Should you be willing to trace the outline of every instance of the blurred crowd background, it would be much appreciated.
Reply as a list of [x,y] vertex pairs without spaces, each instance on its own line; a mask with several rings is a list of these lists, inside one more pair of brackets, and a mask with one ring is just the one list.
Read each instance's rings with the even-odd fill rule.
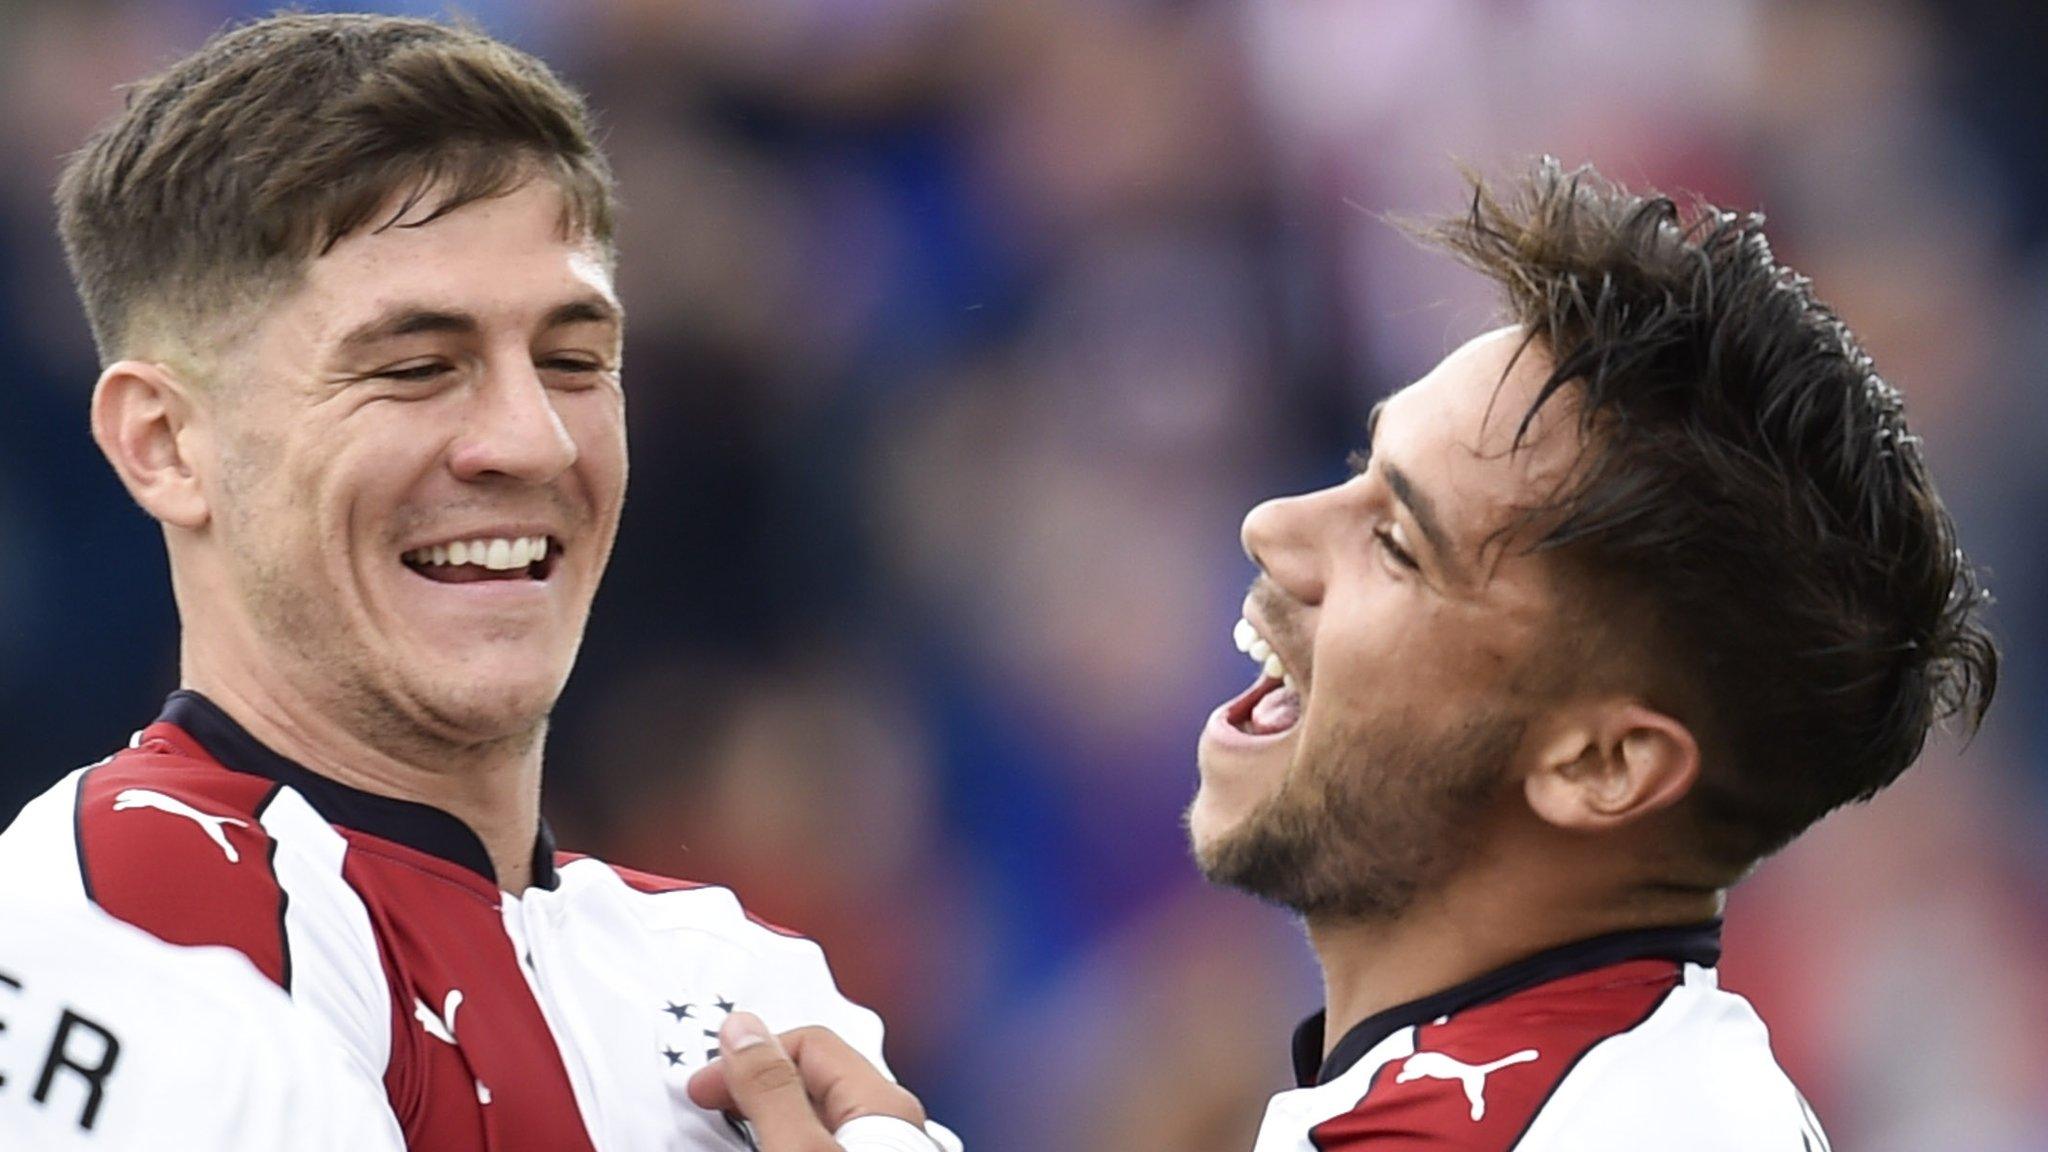
[[[1825,825],[1734,893],[1724,980],[1759,1002],[1778,1050],[1844,1149],[2048,1150],[2048,732],[2041,721],[2048,600],[2048,90],[2033,69],[2048,46],[2048,5],[2011,0],[470,0],[469,16],[556,64],[598,108],[621,181],[633,485],[616,560],[549,749],[548,812],[562,843],[642,868],[731,884],[761,913],[821,938],[850,993],[884,1011],[896,1069],[981,1152],[1243,1152],[1285,1071],[1286,1036],[1321,991],[1289,919],[1196,880],[1180,831],[1199,723],[1250,674],[1228,637],[1250,572],[1236,524],[1257,499],[1335,479],[1372,403],[1490,323],[1494,303],[1480,283],[1383,222],[1459,206],[1458,161],[1505,173],[1546,151],[1622,179],[1767,211],[1781,255],[1814,277],[1901,387],[1974,556],[1990,570],[2009,669],[1989,729],[1965,750],[1941,741],[1892,793]],[[85,432],[94,358],[53,237],[49,193],[59,162],[137,79],[263,5],[225,0],[0,0],[0,816],[146,721],[175,679],[175,627],[158,535],[116,486]]]

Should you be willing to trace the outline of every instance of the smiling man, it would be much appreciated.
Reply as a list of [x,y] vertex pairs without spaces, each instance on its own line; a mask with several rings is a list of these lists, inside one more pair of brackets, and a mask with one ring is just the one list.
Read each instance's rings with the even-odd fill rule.
[[[69,164],[58,195],[63,237],[104,365],[90,408],[93,436],[138,504],[162,526],[182,628],[180,688],[126,749],[61,781],[0,834],[0,882],[102,909],[171,943],[235,947],[344,1050],[349,1069],[389,1105],[385,1134],[418,1149],[723,1149],[752,1143],[740,1121],[689,1101],[687,1079],[714,1055],[720,1030],[826,1026],[879,1066],[881,1023],[839,995],[816,945],[749,920],[730,894],[555,852],[539,813],[546,721],[573,663],[617,527],[627,479],[620,305],[613,288],[612,180],[581,102],[539,62],[474,32],[411,19],[291,15],[228,31],[148,82]],[[156,1137],[179,1144],[177,1115],[162,1115]]]
[[1243,543],[1259,569],[1236,638],[1261,668],[1253,687],[1212,714],[1200,742],[1200,787],[1187,815],[1195,855],[1207,876],[1300,912],[1326,977],[1326,1007],[1295,1034],[1298,1087],[1271,1102],[1257,1152],[1358,1150],[1818,1152],[1828,1145],[1745,1000],[1715,986],[1723,892],[1834,807],[1871,797],[1911,764],[1937,719],[1979,723],[1996,684],[1997,654],[1978,617],[1983,599],[1892,390],[1806,281],[1774,261],[1757,218],[1679,208],[1546,163],[1505,194],[1477,189],[1471,211],[1432,236],[1505,289],[1512,325],[1477,337],[1376,409],[1352,479],[1332,489],[1260,504],[1244,521]]

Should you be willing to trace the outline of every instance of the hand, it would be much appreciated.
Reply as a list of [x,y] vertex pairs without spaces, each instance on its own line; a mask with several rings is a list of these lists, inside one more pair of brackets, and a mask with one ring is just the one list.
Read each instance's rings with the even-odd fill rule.
[[735,1012],[729,1016],[719,1031],[721,1057],[694,1075],[687,1086],[691,1100],[708,1109],[740,1113],[752,1123],[762,1152],[839,1152],[841,1146],[832,1135],[852,1120],[865,1116],[896,1117],[922,1130],[927,1117],[915,1095],[885,1077],[861,1055],[829,1029],[807,1026],[776,1037],[751,1013]]

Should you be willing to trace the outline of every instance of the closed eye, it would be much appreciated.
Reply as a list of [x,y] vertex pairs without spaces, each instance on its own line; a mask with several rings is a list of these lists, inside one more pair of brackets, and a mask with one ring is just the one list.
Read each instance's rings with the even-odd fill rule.
[[1411,554],[1396,541],[1390,529],[1383,526],[1374,529],[1373,535],[1381,545],[1398,564],[1410,569],[1419,570],[1419,565]]
[[422,382],[432,380],[452,370],[452,367],[444,362],[433,361],[382,370],[370,374],[372,378],[393,380],[407,382]]
[[[1383,525],[1373,529],[1373,537],[1397,563],[1407,568],[1419,571],[1419,565],[1411,553],[1398,543],[1388,526]],[[1356,449],[1348,454],[1346,461],[1354,480],[1365,475],[1370,469],[1372,458],[1370,446]]]
[[544,358],[536,361],[536,368],[544,374],[548,387],[565,392],[581,392],[597,388],[605,381],[612,370],[608,363],[584,357],[561,356]]

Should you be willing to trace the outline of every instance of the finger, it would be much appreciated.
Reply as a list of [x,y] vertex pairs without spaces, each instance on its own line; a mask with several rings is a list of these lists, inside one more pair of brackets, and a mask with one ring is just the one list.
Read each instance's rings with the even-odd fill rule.
[[734,1011],[719,1030],[721,1059],[692,1078],[688,1089],[692,1100],[705,1107],[738,1111],[752,1123],[761,1148],[775,1152],[836,1152],[837,1145],[814,1109],[797,1066],[782,1045],[753,1014]]
[[849,1121],[862,1116],[892,1116],[920,1126],[926,1121],[924,1109],[915,1095],[889,1079],[855,1049],[830,1029],[806,1026],[783,1034],[781,1041],[800,1072],[802,1081],[826,1129],[837,1130]]
[[723,1059],[714,1058],[710,1063],[696,1071],[688,1081],[686,1087],[689,1098],[700,1107],[713,1111],[731,1111],[737,1109],[738,1103],[726,1081],[726,1067]]

